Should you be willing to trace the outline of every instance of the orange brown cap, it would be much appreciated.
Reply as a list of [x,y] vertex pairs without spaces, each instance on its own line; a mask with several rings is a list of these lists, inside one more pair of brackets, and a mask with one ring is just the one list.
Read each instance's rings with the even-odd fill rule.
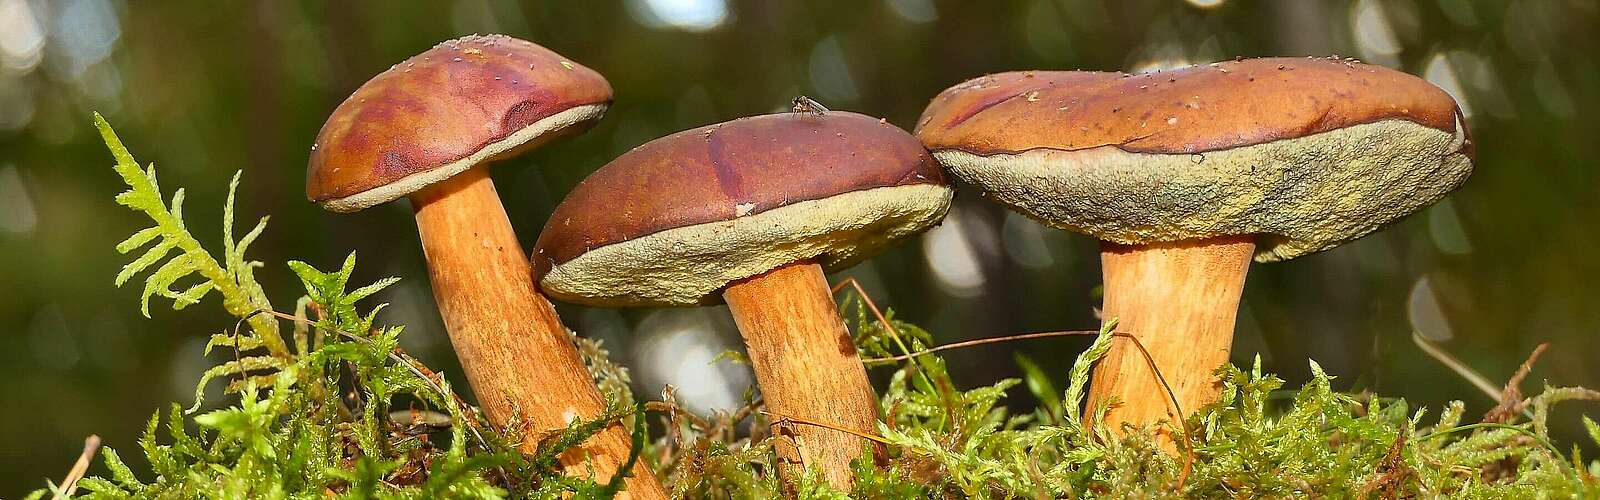
[[720,302],[718,291],[731,281],[756,275],[788,263],[815,258],[828,269],[842,269],[934,224],[947,212],[952,194],[939,166],[915,138],[881,119],[837,111],[823,113],[783,113],[750,117],[676,133],[639,146],[602,167],[577,186],[555,210],[539,238],[532,256],[540,286],[553,296],[568,301],[600,305],[689,305]]
[[502,35],[474,35],[444,42],[389,69],[363,84],[328,117],[312,148],[307,175],[307,197],[335,212],[351,212],[402,197],[480,164],[510,156],[565,134],[575,133],[600,118],[612,99],[612,88],[600,74],[534,43]]
[[1216,63],[1146,74],[1026,71],[989,75],[951,87],[934,99],[919,121],[917,135],[943,164],[996,200],[1045,223],[1118,243],[1135,244],[1251,234],[1259,235],[1257,261],[1284,260],[1338,246],[1433,203],[1461,185],[1472,171],[1472,145],[1455,102],[1446,92],[1419,78],[1389,69],[1336,58],[1265,58]]

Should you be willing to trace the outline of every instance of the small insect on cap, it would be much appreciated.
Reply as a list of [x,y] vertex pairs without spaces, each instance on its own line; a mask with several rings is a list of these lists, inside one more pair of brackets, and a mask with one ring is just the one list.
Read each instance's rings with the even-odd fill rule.
[[917,135],[943,164],[994,199],[1047,224],[1127,245],[1237,235],[1258,235],[1257,262],[1285,260],[1330,248],[1364,235],[1436,201],[1463,184],[1472,171],[1473,149],[1456,104],[1447,93],[1419,78],[1384,68],[1341,59],[1269,58],[1209,64],[1147,74],[1091,72],[1015,72],[985,76],[951,87],[935,98],[918,122]]
[[676,133],[639,146],[605,165],[579,184],[556,208],[540,236],[532,255],[539,283],[553,298],[595,305],[690,305],[721,302],[719,291],[731,281],[753,276],[792,262],[815,258],[827,269],[842,269],[934,224],[946,214],[953,193],[937,164],[913,136],[879,119],[849,112],[831,111],[824,114],[792,112],[750,117]]
[[534,43],[502,35],[474,35],[445,42],[390,68],[362,85],[329,116],[312,147],[307,175],[307,197],[334,212],[351,212],[405,196],[482,163],[515,155],[561,135],[579,132],[601,117],[612,99],[612,89],[601,75]]

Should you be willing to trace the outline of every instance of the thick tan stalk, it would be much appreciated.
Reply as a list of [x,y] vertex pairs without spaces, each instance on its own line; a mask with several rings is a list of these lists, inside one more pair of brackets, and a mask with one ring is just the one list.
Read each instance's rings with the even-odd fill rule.
[[[504,427],[520,410],[527,437],[519,447],[524,452],[532,452],[543,434],[565,427],[572,419],[594,418],[604,412],[603,401],[550,302],[532,286],[530,265],[518,242],[486,169],[475,168],[421,191],[411,197],[433,291],[452,344],[474,393],[491,424]],[[569,475],[589,476],[591,467],[598,481],[607,481],[626,460],[630,446],[628,429],[615,425],[560,458]],[[626,488],[633,498],[654,499],[666,497],[664,491],[643,462],[634,468]]]
[[[1131,246],[1103,243],[1101,251],[1105,289],[1104,318],[1118,318],[1117,331],[1134,334],[1160,369],[1181,406],[1183,414],[1177,414],[1168,395],[1131,339],[1116,338],[1108,354],[1095,366],[1088,402],[1089,408],[1115,395],[1123,403],[1107,412],[1104,422],[1119,431],[1124,423],[1144,425],[1164,420],[1175,423],[1216,398],[1220,389],[1210,372],[1228,360],[1240,296],[1255,245],[1251,235],[1182,242]],[[1165,434],[1164,446],[1173,450],[1173,435]]]
[[[747,345],[750,360],[768,411],[778,415],[833,425],[862,432],[875,433],[877,401],[847,329],[839,315],[820,265],[804,260],[729,285],[722,293]],[[795,425],[793,443],[780,439],[778,449],[780,459],[792,464],[805,464],[819,469],[832,486],[847,491],[854,480],[848,463],[861,454],[865,440],[844,432],[807,425]],[[796,467],[787,467],[781,471],[791,479],[801,470]]]

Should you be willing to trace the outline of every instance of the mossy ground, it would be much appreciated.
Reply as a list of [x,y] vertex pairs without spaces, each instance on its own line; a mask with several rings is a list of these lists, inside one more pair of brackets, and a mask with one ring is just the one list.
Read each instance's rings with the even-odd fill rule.
[[[1185,445],[1177,455],[1162,451],[1149,428],[1120,433],[1083,424],[1104,408],[1080,409],[1090,369],[1112,340],[1109,324],[1072,366],[1060,391],[1043,368],[1019,356],[1025,377],[965,389],[936,354],[919,355],[933,342],[931,334],[905,322],[869,315],[857,296],[845,301],[858,346],[865,358],[898,358],[879,408],[885,420],[871,437],[889,450],[882,463],[856,462],[857,482],[852,492],[835,492],[811,475],[786,486],[773,473],[772,429],[809,424],[767,415],[754,395],[739,410],[706,416],[680,411],[669,389],[661,400],[635,404],[625,369],[610,362],[600,345],[575,337],[594,377],[612,403],[606,415],[543,438],[539,453],[529,457],[510,451],[521,436],[496,432],[438,376],[397,348],[399,326],[379,326],[376,307],[362,312],[355,303],[394,282],[394,278],[347,291],[354,255],[333,273],[290,261],[305,290],[294,314],[276,313],[250,272],[263,264],[244,259],[245,248],[265,228],[265,220],[237,241],[232,237],[232,195],[225,213],[223,258],[214,258],[189,232],[182,218],[180,189],[168,204],[160,193],[153,167],[141,169],[102,120],[98,123],[130,190],[116,199],[156,223],[117,246],[124,253],[155,243],[117,277],[120,284],[150,268],[143,295],[171,298],[176,309],[200,302],[214,290],[239,324],[220,326],[209,347],[233,351],[237,356],[207,372],[198,385],[222,378],[237,399],[224,409],[194,415],[177,405],[153,418],[138,444],[153,470],[134,472],[109,447],[100,454],[104,467],[73,484],[78,495],[94,498],[474,497],[609,498],[621,483],[611,478],[568,478],[557,473],[555,455],[609,424],[634,429],[634,467],[653,467],[679,497],[772,498],[787,490],[803,498],[1348,497],[1552,498],[1600,496],[1600,463],[1551,442],[1547,423],[1551,406],[1572,399],[1600,399],[1600,393],[1582,388],[1549,387],[1524,400],[1510,384],[1501,405],[1479,420],[1467,417],[1459,401],[1440,409],[1412,408],[1404,399],[1337,392],[1315,362],[1311,381],[1294,391],[1259,367],[1218,369],[1224,397],[1184,422]],[[1042,404],[1022,413],[998,404],[1013,390],[1027,390]],[[1584,417],[1590,439],[1600,444],[1600,426]],[[662,436],[645,435],[651,419],[662,422]],[[55,484],[31,497],[67,492]],[[174,291],[179,279],[195,282]]]

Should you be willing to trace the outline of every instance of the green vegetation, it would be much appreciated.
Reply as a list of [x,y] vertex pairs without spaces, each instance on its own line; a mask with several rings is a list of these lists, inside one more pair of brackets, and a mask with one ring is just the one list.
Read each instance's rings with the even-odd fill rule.
[[[216,259],[190,234],[182,216],[182,189],[164,202],[152,167],[140,168],[104,121],[96,120],[128,189],[116,201],[149,216],[156,226],[138,232],[116,247],[124,253],[155,243],[116,277],[119,285],[159,263],[145,280],[143,308],[152,296],[167,298],[178,309],[201,302],[214,290],[240,323],[212,337],[208,347],[235,351],[235,358],[205,372],[188,413],[177,404],[152,418],[138,444],[154,470],[135,473],[109,447],[102,454],[107,476],[79,480],[77,492],[91,498],[155,497],[159,498],[464,497],[609,498],[621,483],[613,478],[575,479],[558,474],[555,455],[618,420],[634,428],[636,466],[656,466],[677,495],[720,498],[774,497],[785,489],[773,472],[773,428],[827,423],[770,421],[753,395],[740,410],[706,417],[680,412],[669,390],[662,400],[635,407],[627,388],[627,371],[609,362],[599,345],[575,337],[593,374],[614,404],[608,414],[547,437],[534,457],[509,452],[518,438],[497,432],[457,397],[448,383],[396,347],[402,327],[377,325],[378,305],[363,312],[355,303],[396,282],[395,277],[347,291],[356,258],[352,255],[333,273],[294,260],[287,263],[305,286],[294,315],[275,312],[250,272],[263,264],[245,259],[245,250],[266,226],[265,218],[239,240],[232,238],[232,185],[224,214],[222,259]],[[1270,496],[1513,498],[1600,496],[1600,464],[1551,444],[1546,423],[1551,405],[1571,399],[1600,399],[1600,393],[1580,388],[1552,388],[1524,401],[1512,391],[1484,422],[1465,423],[1462,403],[1450,404],[1435,418],[1400,399],[1334,392],[1329,376],[1313,363],[1314,380],[1294,392],[1282,391],[1283,381],[1255,367],[1218,369],[1224,397],[1185,422],[1189,445],[1176,456],[1163,452],[1149,430],[1133,430],[1118,438],[1109,428],[1085,426],[1106,408],[1079,410],[1091,366],[1110,346],[1112,321],[1072,366],[1063,392],[1040,366],[1018,355],[1026,377],[962,391],[939,356],[919,354],[933,343],[931,334],[892,315],[878,322],[856,297],[847,302],[861,354],[895,370],[882,397],[883,422],[876,437],[890,450],[882,462],[858,461],[854,498],[1252,497]],[[237,403],[198,415],[201,390],[214,378],[226,378]],[[1014,413],[999,403],[1020,385],[1042,403],[1031,413]],[[800,498],[844,498],[809,475],[793,486]],[[667,432],[652,443],[645,436],[646,412],[660,417]],[[414,419],[426,411],[449,416],[444,423]],[[1590,437],[1600,444],[1600,426],[1584,418]],[[753,419],[752,433],[737,432],[744,419]],[[179,291],[172,286],[186,278],[199,280]],[[285,338],[279,320],[294,326]],[[31,498],[60,491],[54,485]]]

